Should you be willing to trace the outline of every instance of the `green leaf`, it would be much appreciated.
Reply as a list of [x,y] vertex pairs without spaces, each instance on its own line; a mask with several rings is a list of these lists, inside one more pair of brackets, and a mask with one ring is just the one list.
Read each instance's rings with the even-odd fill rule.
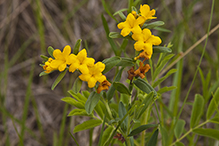
[[219,124],[219,116],[217,115],[209,121],[212,123]]
[[[119,56],[120,53],[119,52],[118,48],[112,38],[109,37],[109,33],[110,33],[109,29],[108,24],[104,16],[103,17],[103,13],[101,16],[103,25],[104,27],[105,33],[106,31],[106,36],[108,40],[108,41],[110,44],[113,50],[115,55],[118,56]],[[106,1],[102,0],[103,3],[106,3],[104,2]]]
[[70,116],[93,116],[88,114],[87,113],[85,109],[74,109],[67,115]]
[[162,82],[168,77],[172,74],[176,72],[178,70],[176,69],[171,69],[165,76],[157,80],[152,86],[153,88],[154,86],[154,88]]
[[87,101],[87,98],[82,95],[79,93],[75,93],[74,91],[70,90],[69,89],[68,93],[75,98],[75,99],[84,103]]
[[124,66],[122,67],[130,66],[134,66],[134,60],[132,58],[124,57],[120,59],[122,60],[115,66]]
[[74,133],[88,129],[93,128],[100,125],[102,122],[102,120],[100,120],[90,119],[92,120],[88,120],[84,122],[83,123],[76,126],[75,127],[73,131],[73,133]]
[[153,91],[155,96],[157,95],[157,93],[154,89],[149,83],[144,80],[140,78],[138,78],[132,82],[139,88],[139,89],[148,94],[152,91]]
[[94,111],[93,110],[99,101],[100,97],[100,94],[97,93],[93,91],[88,98],[87,102],[85,104],[85,109],[88,114],[90,114]]
[[79,51],[81,43],[82,40],[80,39],[78,39],[73,49],[73,54],[77,55]]
[[49,46],[48,48],[48,52],[51,57],[54,58],[53,53],[54,50],[53,47]]
[[116,56],[109,58],[105,59],[102,61],[105,65],[105,70],[104,68],[103,74],[104,74],[110,70],[115,66],[121,61],[121,58],[117,56]]
[[65,97],[61,99],[63,101],[76,107],[80,109],[84,109],[84,103],[76,101],[76,100],[70,97]]
[[[119,111],[118,109],[119,118],[121,119],[125,116],[127,112],[125,107],[123,103],[121,102],[119,102]],[[125,124],[125,130],[127,127],[128,122],[128,118],[127,116],[123,122],[124,126]]]
[[142,105],[143,106],[138,113],[137,118],[138,120],[140,118],[143,113],[147,110],[148,106],[152,103],[154,95],[154,92],[150,92],[144,99],[141,105],[140,106]]
[[173,31],[160,27],[154,27],[153,29],[163,32],[168,32],[169,33]]
[[165,23],[162,21],[156,21],[148,24],[144,24],[143,27],[144,28],[146,28],[151,29],[155,27],[164,25]]
[[162,88],[158,91],[156,92],[160,94],[176,89],[178,87],[175,86],[172,86],[168,87],[164,87]]
[[104,9],[111,18],[113,18],[118,24],[118,21],[117,20],[109,10],[108,6],[109,8],[109,5],[104,1],[106,0],[101,0],[102,4]]
[[101,142],[101,146],[106,146],[107,141],[109,140],[110,136],[113,132],[114,128],[112,126],[108,126],[110,127],[107,127],[104,131]]
[[123,36],[118,32],[110,32],[109,35],[110,38],[123,38]]
[[50,74],[51,72],[49,73],[45,73],[45,71],[41,72],[39,75],[40,77],[46,75]]
[[180,118],[177,122],[176,127],[175,125],[174,133],[177,139],[180,138],[181,135],[184,129],[185,123],[185,121],[181,119]]
[[193,132],[199,135],[209,137],[214,139],[219,140],[219,130],[214,129],[210,129],[196,128],[198,129],[194,129]]
[[40,55],[41,58],[45,61],[46,61],[50,58],[44,55]]
[[[114,16],[118,14],[128,10],[127,8],[123,8],[125,9],[121,9],[115,12],[113,15]],[[122,20],[124,20],[127,18],[125,17],[126,18]]]
[[162,146],[168,146],[168,140],[169,136],[167,132],[166,128],[161,125],[160,126],[160,130],[162,137]]
[[170,54],[166,56],[165,56],[163,60],[162,58],[162,62],[161,60],[160,64],[158,64],[154,72],[153,79],[152,78],[153,82],[155,79],[161,71],[166,64],[174,55],[175,54]]
[[211,101],[208,107],[207,114],[207,119],[210,119],[211,117],[214,113],[217,108],[218,110],[219,100],[219,88],[217,88],[216,92],[215,92]]
[[135,129],[131,131],[129,135],[127,136],[133,136],[139,133],[140,133],[145,130],[152,127],[156,127],[158,125],[156,124],[145,124],[147,125],[142,125]]
[[[112,84],[106,94],[107,99],[109,102],[112,98],[114,94],[116,89],[115,88],[113,85],[114,84]],[[119,71],[117,75],[116,76],[114,81],[116,82],[120,81],[122,73],[123,73],[124,67],[122,67]]]
[[154,46],[153,48],[153,52],[156,53],[171,53],[172,51],[170,48],[166,47],[158,46]]
[[54,90],[54,89],[63,78],[65,75],[67,71],[67,69],[66,69],[62,72],[61,72],[52,85],[51,89]]
[[197,94],[195,96],[195,100],[193,104],[193,106],[190,122],[190,128],[194,128],[198,124],[203,113],[204,105],[204,99],[201,95]]
[[128,41],[130,40],[126,39],[123,39],[122,43],[120,47],[121,50],[125,51],[127,44],[128,46]]
[[75,80],[72,90],[74,93],[78,93],[79,92],[82,85],[82,82],[79,77]]
[[[105,113],[104,112],[106,109],[105,105],[100,101],[102,100],[100,100],[97,105],[96,105],[94,109],[95,111],[101,119],[104,119],[104,115]],[[106,114],[107,118],[109,118],[108,113],[107,116]]]
[[121,93],[131,95],[131,94],[127,87],[121,83],[119,82],[114,82],[113,85],[117,91],[119,91]]
[[153,134],[148,143],[147,146],[156,146],[157,142],[157,141],[159,130],[157,129]]
[[185,145],[181,142],[176,142],[175,146],[183,146]]

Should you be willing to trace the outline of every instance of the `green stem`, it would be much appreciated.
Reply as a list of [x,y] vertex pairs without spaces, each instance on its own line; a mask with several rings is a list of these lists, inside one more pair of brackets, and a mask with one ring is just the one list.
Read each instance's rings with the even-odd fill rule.
[[104,104],[109,115],[111,119],[113,119],[112,114],[110,108],[108,104],[103,98],[101,95],[101,100]]
[[189,134],[192,132],[193,132],[193,130],[198,128],[204,125],[210,121],[208,120],[206,120],[206,121],[195,127],[191,129],[187,132],[181,137],[175,141],[175,142],[170,145],[170,146],[174,146],[176,143],[180,141],[184,138]]

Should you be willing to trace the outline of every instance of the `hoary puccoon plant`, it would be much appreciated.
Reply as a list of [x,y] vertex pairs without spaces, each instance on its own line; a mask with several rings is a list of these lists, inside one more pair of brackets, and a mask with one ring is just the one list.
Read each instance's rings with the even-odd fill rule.
[[[77,41],[73,49],[67,44],[62,51],[59,48],[54,50],[51,46],[47,48],[50,57],[40,56],[44,59],[42,66],[44,70],[39,76],[50,74],[55,71],[61,72],[52,86],[52,91],[63,78],[67,72],[71,73],[78,72],[78,78],[74,81],[73,88],[68,91],[70,97],[62,98],[62,101],[72,105],[72,109],[67,116],[86,116],[90,119],[73,127],[73,134],[83,130],[94,128],[101,125],[98,144],[100,146],[116,145],[138,146],[142,145],[155,146],[160,139],[163,145],[183,145],[181,140],[189,134],[194,133],[204,135],[210,131],[214,134],[219,131],[212,129],[203,129],[202,126],[208,122],[218,120],[218,116],[212,117],[215,108],[219,101],[218,96],[218,89],[213,99],[209,106],[207,113],[207,119],[204,123],[199,124],[200,119],[204,105],[204,101],[202,95],[196,95],[191,117],[190,130],[186,133],[184,129],[185,121],[181,119],[174,118],[171,113],[164,105],[162,101],[162,94],[168,91],[175,90],[176,86],[165,87],[161,88],[160,84],[169,76],[178,70],[172,69],[167,72],[165,76],[159,77],[159,74],[168,62],[173,56],[171,48],[171,43],[161,46],[162,39],[151,32],[168,31],[160,26],[165,23],[161,21],[156,21],[157,18],[155,9],[151,9],[147,4],[143,4],[138,10],[134,5],[128,9],[123,9],[113,14],[120,16],[122,21],[118,22],[117,26],[120,32],[110,32],[106,20],[102,14],[102,20],[110,45],[115,55],[111,58],[107,58],[102,61],[97,61],[88,55],[86,48],[79,51],[81,39]],[[128,54],[126,49],[128,42],[133,45],[133,53],[135,50],[135,55]],[[116,73],[112,80],[108,80],[106,73],[112,71]],[[152,62],[154,53],[160,53],[159,58],[156,64]],[[89,90],[81,90],[81,85],[83,81],[87,83]],[[122,74],[128,79],[124,83],[120,82]],[[122,39],[121,45],[114,42],[118,38]],[[145,76],[150,70],[150,80]],[[167,110],[165,116],[163,110]],[[113,15],[111,16],[117,21]],[[125,14],[127,10],[127,17]]]

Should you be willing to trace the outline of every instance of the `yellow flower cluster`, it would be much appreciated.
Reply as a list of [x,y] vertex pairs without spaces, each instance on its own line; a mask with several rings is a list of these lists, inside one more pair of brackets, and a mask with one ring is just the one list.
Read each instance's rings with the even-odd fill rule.
[[55,49],[53,52],[54,59],[50,58],[46,61],[44,66],[43,67],[43,68],[47,74],[48,73],[54,70],[58,70],[61,72],[65,70],[68,64],[69,68],[69,71],[73,73],[74,71],[78,69],[82,74],[78,77],[82,80],[88,82],[88,86],[89,88],[93,88],[95,86],[96,82],[100,82],[101,83],[106,80],[105,74],[104,76],[102,73],[102,72],[105,68],[105,64],[101,62],[99,62],[95,63],[95,60],[93,58],[89,58],[87,57],[87,53],[85,49],[81,50],[77,55],[73,54],[71,54],[71,47],[68,45],[64,47],[64,48],[62,53],[59,49]]
[[139,51],[143,50],[145,53],[147,58],[150,59],[152,54],[153,54],[153,45],[158,45],[162,42],[160,38],[156,36],[152,35],[151,31],[150,30],[146,28],[142,30],[141,26],[145,23],[146,20],[152,19],[156,19],[157,18],[152,16],[154,16],[156,11],[154,9],[150,10],[150,7],[146,4],[140,6],[140,12],[138,15],[134,10],[133,12],[128,14],[126,19],[125,22],[122,22],[117,25],[118,28],[121,29],[121,35],[124,37],[130,34],[131,31],[132,33],[132,37],[136,42],[134,45],[135,50],[138,51]]

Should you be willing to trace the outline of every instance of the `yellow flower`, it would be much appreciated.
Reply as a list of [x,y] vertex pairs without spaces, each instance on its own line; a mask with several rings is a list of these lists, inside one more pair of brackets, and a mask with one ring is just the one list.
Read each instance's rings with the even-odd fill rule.
[[71,52],[71,47],[68,45],[66,45],[63,50],[63,51],[62,53],[59,49],[55,49],[53,52],[53,55],[55,59],[51,62],[50,66],[53,68],[57,68],[60,72],[64,71],[67,65],[67,60]]
[[101,62],[97,62],[96,64],[93,65],[95,66],[89,67],[89,73],[85,74],[82,73],[79,77],[81,80],[86,81],[88,82],[88,86],[89,88],[93,88],[95,85],[97,81],[101,83],[106,80],[106,78],[102,73],[102,72],[105,68],[105,64]]
[[88,58],[87,55],[86,49],[84,49],[80,51],[77,55],[71,54],[68,58],[67,63],[70,64],[71,64],[69,68],[69,71],[72,72],[73,72],[77,69],[79,69],[80,70],[82,74],[88,74],[89,72],[89,71],[88,67],[92,67],[94,64],[95,60],[92,58]]
[[127,17],[125,22],[122,22],[117,25],[118,28],[121,29],[122,29],[121,34],[123,37],[127,36],[130,32],[135,33],[140,33],[141,31],[141,29],[139,25],[140,24],[132,13],[129,13]]
[[153,50],[152,46],[154,45],[158,45],[162,42],[160,38],[157,36],[152,35],[150,30],[148,29],[142,29],[144,30],[140,33],[134,33],[132,36],[132,38],[137,42],[134,45],[135,50],[138,51],[144,50],[144,51],[147,55],[148,58],[151,58],[152,53],[153,55]]
[[50,72],[57,69],[58,68],[52,68],[51,66],[51,62],[54,60],[51,58],[49,58],[47,62],[46,60],[44,67],[43,65],[43,69],[46,70],[43,72],[47,73],[51,73]]
[[139,24],[143,24],[146,20],[151,19],[155,19],[158,17],[152,17],[155,15],[156,11],[154,9],[150,10],[150,7],[146,4],[142,5],[144,6],[140,5],[140,13],[141,17],[140,15],[137,20],[141,23]]

